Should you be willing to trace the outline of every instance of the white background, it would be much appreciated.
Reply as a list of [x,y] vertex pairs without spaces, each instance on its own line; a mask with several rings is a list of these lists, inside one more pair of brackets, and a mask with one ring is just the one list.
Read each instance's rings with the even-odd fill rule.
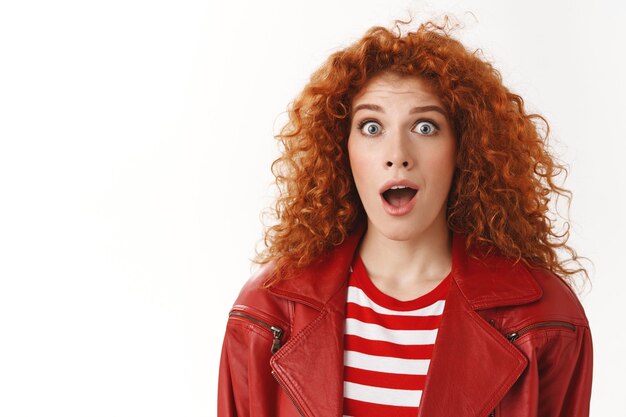
[[251,270],[250,260],[262,236],[261,211],[268,207],[274,194],[269,166],[279,153],[273,136],[285,120],[285,109],[328,55],[356,40],[372,25],[389,26],[395,18],[407,18],[409,9],[418,20],[450,11],[466,25],[457,35],[469,48],[479,47],[502,73],[506,85],[523,96],[529,109],[544,114],[552,125],[552,146],[571,171],[564,185],[573,190],[571,245],[594,262],[590,269],[594,285],[582,298],[593,332],[595,357],[592,416],[615,415],[623,410],[626,339],[623,332],[625,279],[622,266],[625,200],[623,188],[626,59],[624,53],[626,11],[622,2],[540,1],[314,1],[240,1],[236,2],[111,0],[107,1],[4,1],[0,7],[0,417],[87,416],[215,416],[219,352],[229,309]]

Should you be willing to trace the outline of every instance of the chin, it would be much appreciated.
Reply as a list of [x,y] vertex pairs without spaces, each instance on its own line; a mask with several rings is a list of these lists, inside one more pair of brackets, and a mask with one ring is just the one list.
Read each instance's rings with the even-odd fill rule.
[[384,222],[372,222],[373,226],[378,230],[378,232],[388,239],[398,241],[406,241],[410,240],[416,236],[419,235],[422,230],[416,222],[408,225],[404,222],[395,222],[395,224],[389,224],[390,222],[386,221]]

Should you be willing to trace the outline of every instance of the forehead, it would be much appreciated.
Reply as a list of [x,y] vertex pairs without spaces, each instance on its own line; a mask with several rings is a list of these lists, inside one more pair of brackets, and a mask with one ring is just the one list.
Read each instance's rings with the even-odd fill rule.
[[427,81],[417,76],[403,76],[391,73],[382,73],[371,78],[354,97],[352,101],[353,106],[371,99],[391,99],[399,97],[415,99],[422,101],[427,101],[433,103],[441,104],[441,100]]

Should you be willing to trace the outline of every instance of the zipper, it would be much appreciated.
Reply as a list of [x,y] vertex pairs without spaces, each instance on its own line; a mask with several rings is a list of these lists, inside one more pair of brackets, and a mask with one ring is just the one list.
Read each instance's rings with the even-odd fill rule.
[[[281,338],[285,330],[277,326],[271,325],[257,318],[242,312],[236,311],[229,312],[229,316],[236,316],[243,317],[254,322],[271,331],[273,335],[273,341],[271,349],[272,354],[276,353],[281,346]],[[298,405],[295,400],[288,391],[278,378],[272,369],[271,373],[272,375],[279,385],[286,393],[294,405],[300,415],[303,417],[305,416]]]
[[278,378],[274,371],[272,369],[271,373],[274,378],[282,389],[283,389],[294,405],[298,412],[302,417],[305,417],[304,414],[293,397],[292,397],[290,393]]
[[521,329],[517,331],[509,333],[505,337],[511,342],[515,341],[525,333],[531,330],[536,328],[547,327],[564,327],[568,328],[573,331],[577,330],[576,329],[575,325],[567,322],[554,321],[552,322],[548,322],[540,323],[528,326]]
[[284,330],[277,326],[271,325],[257,318],[247,314],[237,311],[231,311],[228,316],[237,316],[246,318],[254,322],[271,331],[273,335],[273,341],[271,349],[272,354],[276,353],[281,346],[281,340]]
[[[519,330],[509,333],[505,335],[506,339],[513,343],[516,340],[524,334],[531,330],[538,328],[547,327],[563,327],[568,328],[573,331],[577,330],[576,329],[575,325],[567,322],[557,321],[550,322],[539,323],[527,326]],[[488,417],[496,417],[496,409],[493,409]],[[490,324],[493,326],[496,322],[493,320],[489,320]]]

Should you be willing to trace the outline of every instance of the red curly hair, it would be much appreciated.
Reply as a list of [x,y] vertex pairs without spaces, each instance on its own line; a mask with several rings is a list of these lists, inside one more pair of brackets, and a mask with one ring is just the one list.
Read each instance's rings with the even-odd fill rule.
[[[505,88],[499,71],[451,36],[448,17],[441,26],[429,21],[402,36],[398,23],[411,23],[395,20],[396,32],[380,26],[370,28],[363,37],[351,45],[332,54],[322,66],[313,73],[309,82],[288,109],[289,120],[276,137],[282,145],[283,153],[271,166],[280,194],[272,211],[278,222],[266,229],[264,239],[266,248],[253,259],[256,264],[274,263],[267,288],[288,277],[287,270],[312,264],[331,248],[339,244],[360,224],[366,221],[366,214],[357,193],[349,163],[347,145],[351,120],[350,108],[353,98],[373,76],[385,71],[408,76],[419,76],[432,86],[446,108],[457,136],[459,151],[457,165],[448,199],[447,220],[450,229],[467,235],[467,250],[474,244],[499,251],[502,255],[520,260],[530,267],[546,268],[559,276],[573,288],[572,276],[581,271],[589,278],[575,251],[566,244],[569,234],[569,222],[563,235],[556,233],[549,217],[549,200],[556,194],[565,196],[571,205],[571,191],[555,185],[555,178],[566,169],[547,150],[549,126],[544,116],[526,113],[523,99]],[[569,270],[557,256],[557,249],[565,249],[579,268]]]

